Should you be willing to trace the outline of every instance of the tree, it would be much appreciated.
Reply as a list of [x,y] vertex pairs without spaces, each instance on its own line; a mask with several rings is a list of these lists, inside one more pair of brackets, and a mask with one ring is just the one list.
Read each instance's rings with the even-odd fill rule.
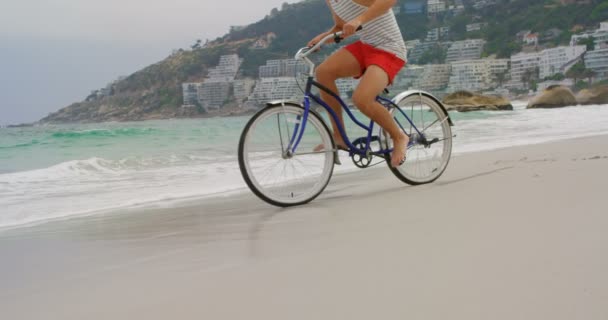
[[592,36],[590,36],[590,37],[582,39],[577,42],[578,45],[586,45],[587,49],[587,51],[590,51],[595,50],[595,38]]
[[279,10],[277,8],[273,8],[270,13],[270,17],[272,18],[277,16],[279,14]]
[[593,78],[596,74],[596,72],[590,69],[584,69],[583,74],[582,72],[582,77],[588,79],[589,84],[592,84],[592,80]]
[[195,43],[190,47],[194,50],[202,48],[201,47],[202,40],[201,39],[197,39]]
[[506,79],[508,74],[508,70],[506,70],[497,74],[496,75],[496,80],[498,83],[499,87],[502,87]]
[[572,66],[566,73],[566,77],[574,79],[574,83],[577,83],[577,80],[585,77],[585,71],[586,69],[582,61],[579,61],[579,62]]
[[528,89],[532,89],[535,90],[538,77],[539,77],[539,68],[537,67],[535,68],[526,70],[522,76],[522,81],[526,84]]

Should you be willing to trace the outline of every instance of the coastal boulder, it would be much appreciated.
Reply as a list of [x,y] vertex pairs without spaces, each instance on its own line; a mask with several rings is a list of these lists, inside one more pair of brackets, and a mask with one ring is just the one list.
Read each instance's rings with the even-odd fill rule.
[[608,85],[599,86],[594,88],[581,90],[576,96],[578,103],[582,105],[601,104],[608,104]]
[[481,95],[467,91],[457,91],[444,97],[443,102],[446,106],[446,110],[453,110],[461,112],[465,112],[483,110],[499,111],[500,110],[513,110],[513,107],[510,101],[502,97]]
[[558,85],[549,87],[530,101],[527,107],[528,109],[539,108],[557,108],[577,105],[577,101],[574,95],[570,89],[564,86]]

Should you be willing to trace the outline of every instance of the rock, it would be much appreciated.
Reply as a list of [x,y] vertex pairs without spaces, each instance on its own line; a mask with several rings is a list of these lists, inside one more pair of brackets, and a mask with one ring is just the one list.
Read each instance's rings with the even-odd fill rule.
[[465,112],[483,110],[499,111],[502,110],[513,110],[513,107],[510,101],[502,97],[492,96],[486,96],[466,91],[458,91],[444,97],[443,102],[445,104],[448,111],[453,110],[461,112]]
[[578,103],[582,105],[601,104],[608,104],[608,85],[599,86],[591,89],[584,89],[579,92],[576,96]]
[[557,108],[577,105],[577,101],[574,95],[570,89],[564,86],[558,85],[549,87],[530,101],[527,107],[528,109],[539,108]]

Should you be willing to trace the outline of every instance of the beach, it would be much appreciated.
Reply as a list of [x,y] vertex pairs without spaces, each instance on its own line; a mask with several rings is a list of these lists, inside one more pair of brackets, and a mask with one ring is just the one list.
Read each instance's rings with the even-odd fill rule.
[[608,217],[605,198],[608,187],[608,135],[602,135],[462,154],[453,157],[444,175],[433,184],[415,187],[402,184],[386,167],[336,174],[325,191],[310,204],[286,210],[269,206],[248,192],[195,200],[176,206],[133,208],[121,212],[78,217],[0,232],[0,308],[3,319],[463,319],[608,319]]

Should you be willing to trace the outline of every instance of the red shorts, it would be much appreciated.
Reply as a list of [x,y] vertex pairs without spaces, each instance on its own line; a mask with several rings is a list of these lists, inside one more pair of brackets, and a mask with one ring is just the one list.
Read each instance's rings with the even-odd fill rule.
[[403,66],[405,66],[405,61],[398,57],[394,54],[374,47],[359,41],[353,43],[344,47],[358,60],[361,70],[360,75],[354,78],[361,77],[369,65],[376,65],[385,71],[389,78],[389,84],[391,84],[394,78]]

